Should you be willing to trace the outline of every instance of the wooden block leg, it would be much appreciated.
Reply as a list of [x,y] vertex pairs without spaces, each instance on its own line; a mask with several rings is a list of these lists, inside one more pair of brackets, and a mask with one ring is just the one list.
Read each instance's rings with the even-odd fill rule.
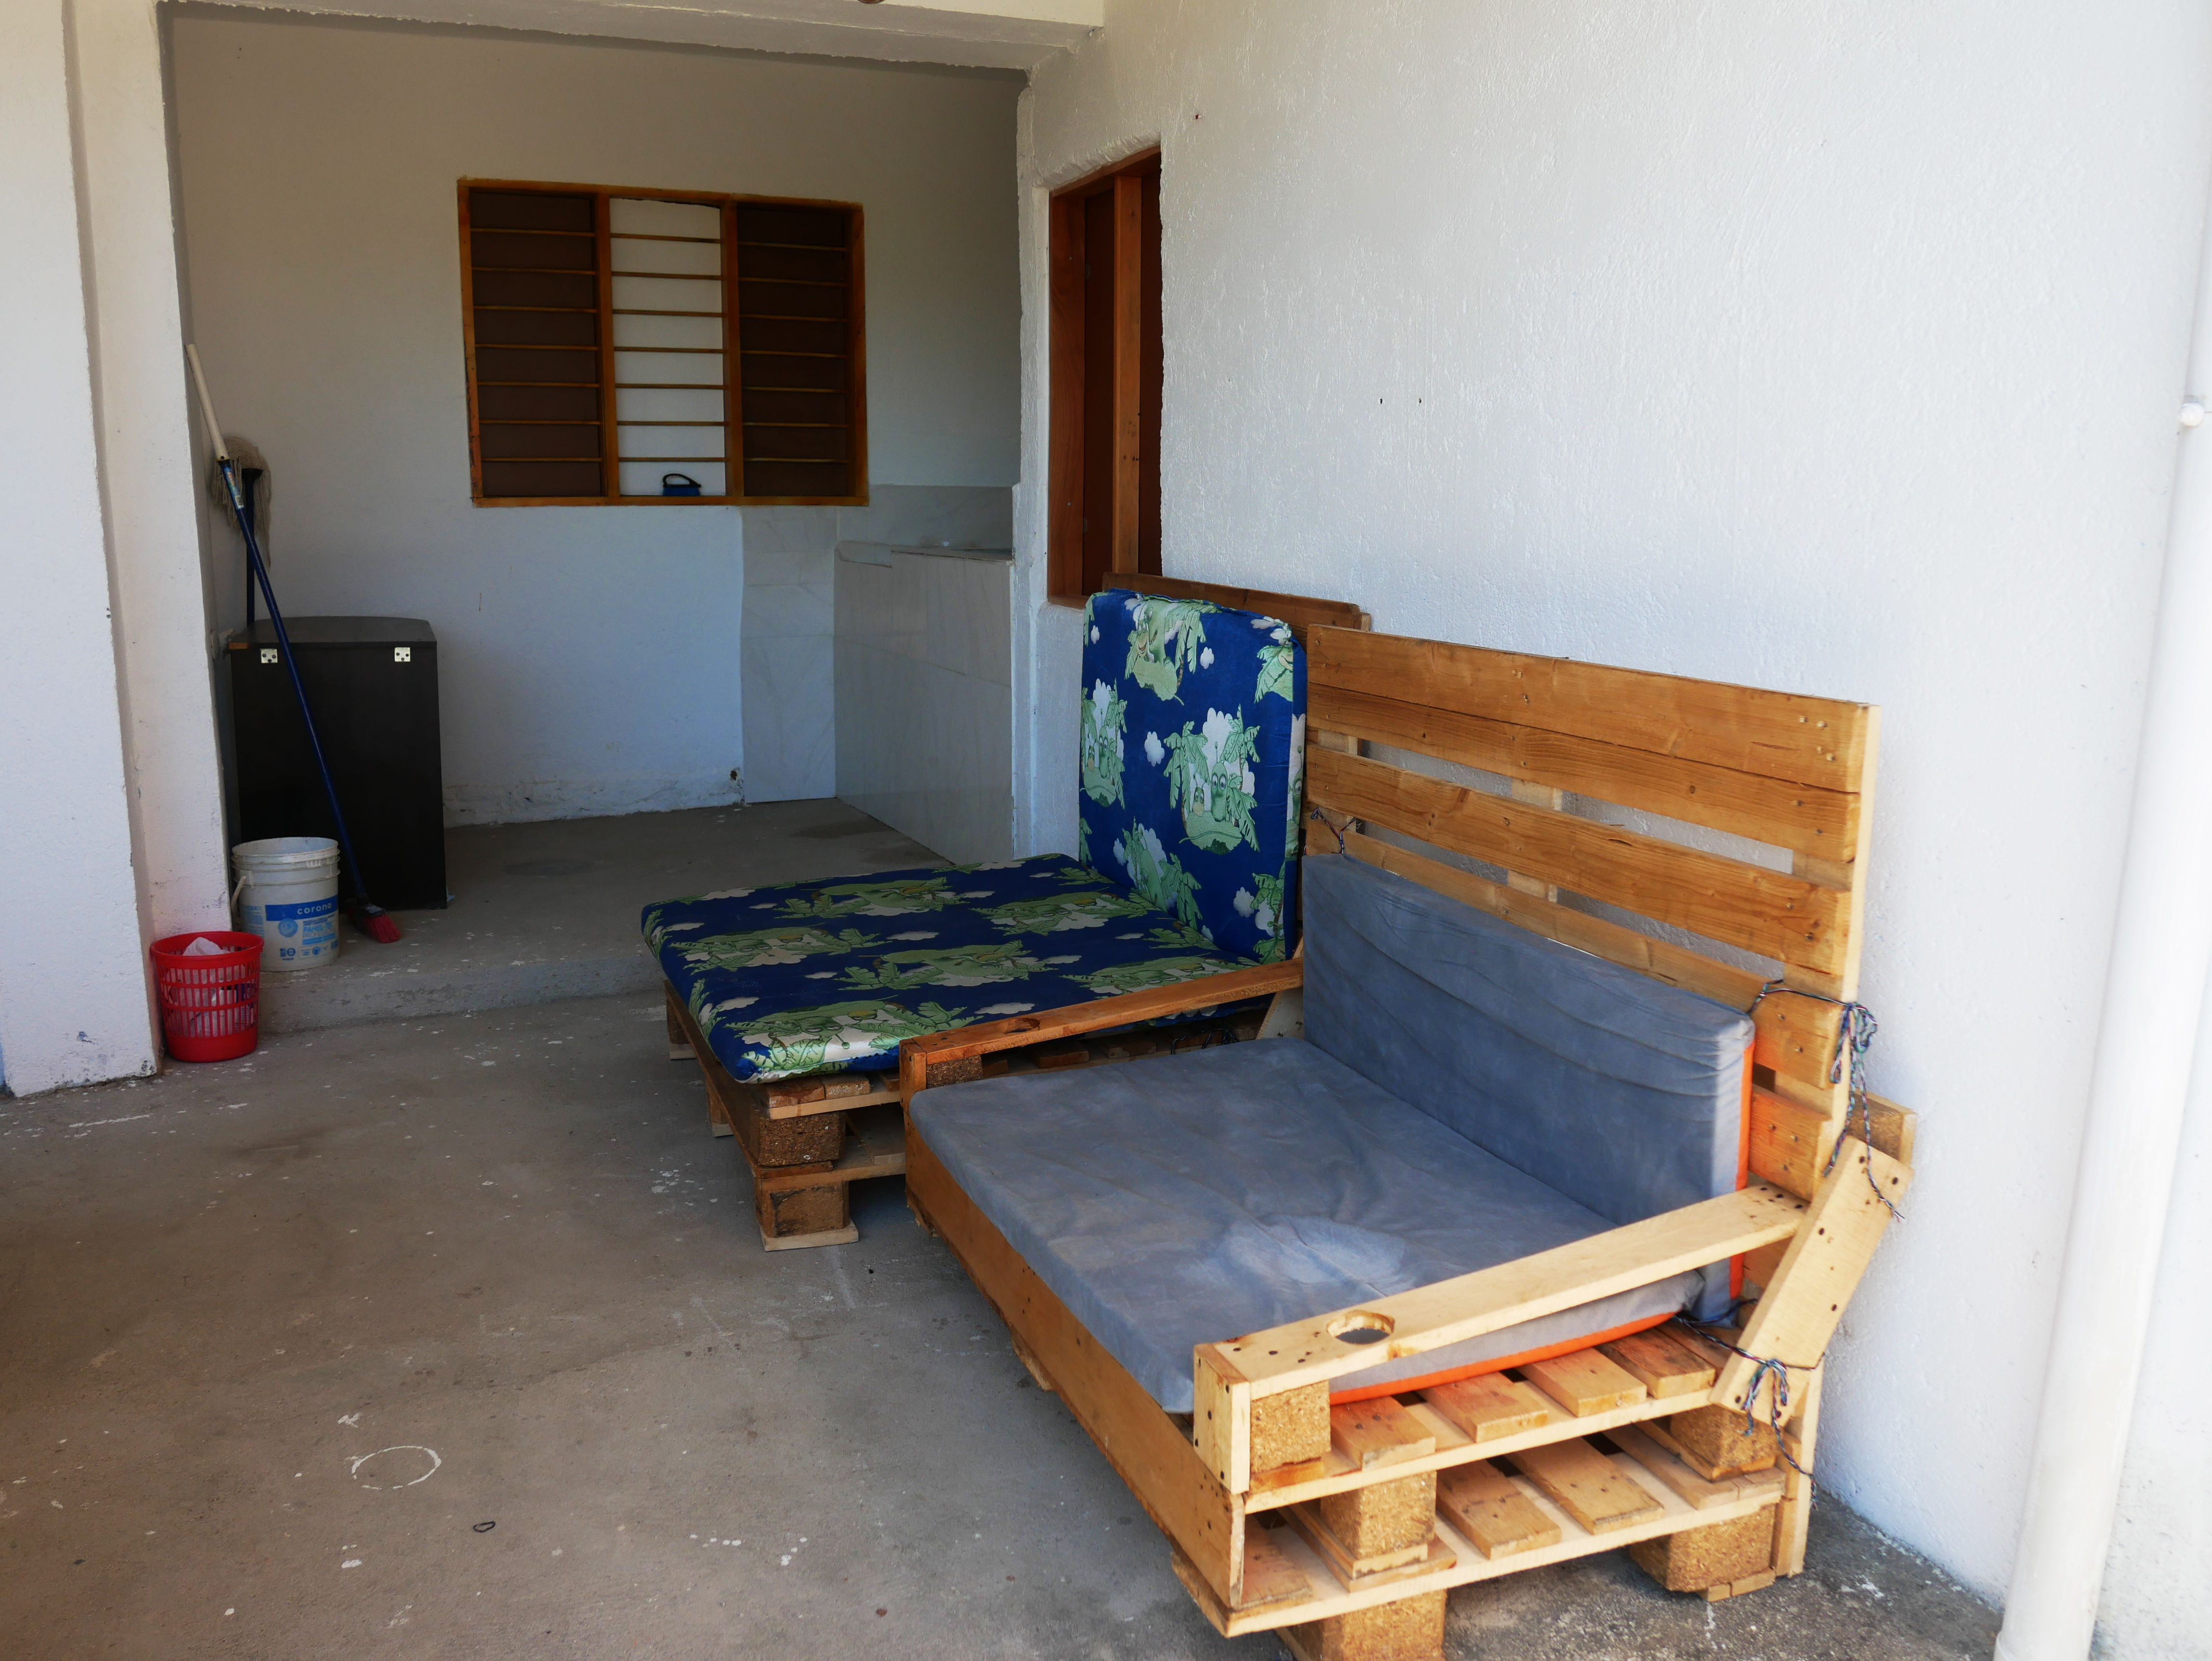
[[1778,1443],[1763,1413],[1747,1422],[1747,1415],[1740,1409],[1712,1404],[1679,1414],[1644,1427],[1709,1481],[1768,1469],[1777,1464]]
[[764,1249],[774,1250],[848,1243],[858,1238],[858,1231],[850,1222],[848,1185],[842,1182],[813,1186],[770,1189],[757,1184],[755,1197]]
[[1262,1397],[1251,1403],[1251,1470],[1255,1475],[1322,1459],[1331,1449],[1331,1433],[1328,1386],[1322,1383]]
[[694,1059],[696,1054],[687,1031],[681,1007],[678,1002],[673,988],[664,983],[669,1056],[671,1060]]
[[1298,1661],[1442,1661],[1446,1592],[1437,1591],[1317,1621],[1282,1628],[1280,1634],[1285,1646]]
[[1454,1557],[1435,1537],[1437,1486],[1433,1472],[1376,1484],[1290,1508],[1290,1522],[1349,1589],[1357,1590],[1449,1566]]
[[1436,1475],[1431,1472],[1396,1481],[1375,1484],[1321,1500],[1312,1508],[1318,1519],[1352,1559],[1363,1561],[1407,1553],[1416,1559],[1425,1552],[1433,1529],[1436,1504]]
[[1723,1596],[1753,1588],[1741,1583],[1755,1580],[1771,1585],[1776,1521],[1775,1510],[1768,1508],[1731,1520],[1632,1544],[1631,1558],[1667,1591],[1704,1593],[1725,1587]]

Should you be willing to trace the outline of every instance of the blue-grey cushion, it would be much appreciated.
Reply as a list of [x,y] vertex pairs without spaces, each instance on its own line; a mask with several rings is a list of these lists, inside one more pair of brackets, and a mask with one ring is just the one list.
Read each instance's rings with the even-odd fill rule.
[[1636,1221],[1735,1189],[1740,1168],[1749,1017],[1723,1005],[1556,943],[1352,857],[1334,855],[1307,860],[1305,1037],[1342,1062],[1510,1165],[1616,1225]]
[[[1606,1231],[1609,1220],[1534,1179],[1306,1042],[1285,1037],[1108,1067],[1018,1075],[928,1090],[913,1098],[912,1124],[955,1181],[1090,1331],[1167,1411],[1192,1409],[1192,1348],[1508,1262]],[[1701,1282],[1692,1273],[1358,1374],[1347,1386],[1415,1378],[1589,1335],[1684,1307]]]

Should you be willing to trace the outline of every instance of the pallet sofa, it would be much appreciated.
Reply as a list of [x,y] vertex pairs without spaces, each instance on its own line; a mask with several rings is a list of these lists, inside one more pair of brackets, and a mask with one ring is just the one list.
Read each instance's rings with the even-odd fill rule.
[[[641,928],[665,976],[671,1057],[696,1059],[706,1077],[712,1131],[736,1137],[751,1168],[763,1244],[772,1250],[852,1241],[848,1183],[906,1170],[895,1072],[900,1040],[1017,1013],[1087,1004],[1140,989],[1198,981],[1283,958],[1293,936],[1306,694],[1299,636],[1317,624],[1363,628],[1365,618],[1351,604],[1163,579],[1131,578],[1143,587],[1091,597],[1084,623],[1079,854],[724,891],[645,907]],[[1257,1035],[1262,1012],[1230,997],[1181,1002],[1158,1029],[1102,1032],[995,1055],[994,1070],[1054,1070],[1212,1046]]]
[[[910,1203],[997,1307],[1024,1363],[1065,1402],[1172,1543],[1175,1572],[1224,1636],[1276,1629],[1296,1656],[1346,1661],[1437,1658],[1449,1588],[1623,1545],[1668,1589],[1726,1597],[1802,1568],[1826,1346],[1910,1178],[1911,1114],[1852,1094],[1833,1063],[1858,970],[1876,711],[1868,706],[1321,626],[1307,635],[1310,726],[1345,738],[1310,750],[1304,955],[1221,977],[906,1040],[900,1051]],[[1259,992],[1304,997],[1304,1034],[1065,1078],[985,1076],[1001,1052]],[[1493,776],[1455,782],[1439,762]]]

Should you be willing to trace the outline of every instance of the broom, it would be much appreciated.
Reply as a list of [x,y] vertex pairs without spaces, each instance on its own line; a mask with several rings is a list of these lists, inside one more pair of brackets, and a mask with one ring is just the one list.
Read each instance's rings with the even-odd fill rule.
[[380,943],[397,943],[402,934],[393,917],[368,897],[360,866],[325,756],[294,653],[266,569],[238,478],[235,463],[216,415],[195,345],[187,344],[185,350],[200,405],[235,520],[244,538],[252,579],[262,593],[301,711],[316,764],[332,815],[353,894],[346,908],[359,930]]

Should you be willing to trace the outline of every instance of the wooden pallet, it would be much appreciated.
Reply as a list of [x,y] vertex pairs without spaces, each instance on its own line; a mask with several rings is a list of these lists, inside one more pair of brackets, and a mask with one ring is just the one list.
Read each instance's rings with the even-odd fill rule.
[[696,1060],[706,1081],[710,1131],[736,1139],[753,1177],[754,1202],[764,1250],[788,1250],[850,1243],[859,1238],[850,1215],[850,1183],[867,1178],[902,1174],[906,1165],[897,1092],[877,1090],[870,1075],[838,1074],[764,1084],[737,1080],[716,1057],[672,989],[665,989],[671,1055]]
[[[1589,1441],[1572,1439],[1547,1445],[1556,1461],[1510,1472],[1484,1464],[1496,1491],[1484,1497],[1489,1526],[1466,1521],[1475,1502],[1458,1503],[1447,1484],[1422,1559],[1410,1569],[1346,1577],[1340,1553],[1316,1548],[1314,1529],[1252,1518],[1245,1538],[1247,1601],[1234,1609],[1226,1607],[1179,1548],[1174,1555],[1176,1571],[1218,1630],[1226,1638],[1316,1622],[1535,1567],[1759,1518],[1765,1530],[1759,1561],[1765,1563],[1783,1486],[1780,1479],[1745,1480],[1723,1500],[1697,1506],[1629,1454],[1601,1452]],[[1553,1480],[1558,1464],[1572,1468]]]
[[906,1168],[902,1117],[896,1104],[878,1104],[854,1110],[848,1120],[846,1140],[839,1156],[825,1168],[815,1166],[798,1170],[753,1167],[755,1198],[764,1249],[772,1250],[848,1243],[858,1238],[858,1228],[850,1222],[849,1185],[852,1182],[903,1174]]
[[[1878,712],[1869,705],[1336,627],[1317,618],[1303,629],[1309,677],[1306,851],[1352,855],[1547,938],[1746,1012],[1753,1031],[1746,1187],[1514,1262],[1196,1348],[1192,1419],[1176,1425],[1074,1319],[912,1133],[908,1200],[937,1229],[1173,1545],[1177,1572],[1224,1634],[1279,1629],[1294,1654],[1342,1661],[1430,1661],[1441,1655],[1443,1591],[1451,1586],[1625,1545],[1668,1587],[1717,1598],[1803,1570],[1811,1484],[1797,1468],[1814,1465],[1826,1345],[1911,1178],[1912,1115],[1877,1100],[1871,1125],[1846,1116],[1850,1081],[1829,1071],[1860,968]],[[1756,1363],[1647,1334],[1477,1382],[1331,1407],[1379,1362],[1410,1360],[1692,1269],[1735,1261],[1757,1299],[1735,1346],[1786,1366],[1790,1399],[1781,1432],[1743,1428]],[[982,1076],[1001,1050],[1066,1040],[1221,999],[1226,988],[1296,995],[1297,962],[908,1041],[901,1048],[904,1094]],[[1400,751],[1505,777],[1505,795],[1395,763]],[[1678,830],[1685,824],[1763,843],[1786,861],[1716,851]],[[1741,963],[1744,951],[1779,961],[1779,975]]]
[[[761,1083],[735,1080],[715,1056],[672,988],[664,986],[670,1057],[697,1062],[706,1081],[710,1134],[736,1139],[754,1177],[754,1197],[764,1250],[789,1250],[850,1243],[859,1238],[850,1216],[849,1183],[856,1180],[903,1174],[906,1169],[898,1089],[877,1087],[880,1075],[834,1072]],[[1249,1011],[1147,1031],[1055,1041],[994,1056],[981,1076],[1069,1069],[1179,1053],[1255,1037],[1261,1013]]]
[[[1328,1446],[1316,1456],[1255,1472],[1246,1506],[1249,1514],[1316,1503],[1375,1482],[1377,1472],[1397,1476],[1445,1472],[1575,1437],[1623,1430],[1622,1445],[1649,1469],[1656,1469],[1626,1439],[1649,1441],[1655,1453],[1690,1472],[1681,1457],[1628,1427],[1668,1425],[1678,1416],[1691,1420],[1704,1407],[1720,1366],[1717,1358],[1702,1370],[1703,1384],[1691,1392],[1656,1396],[1613,1360],[1618,1346],[1610,1345],[1372,1402],[1333,1406],[1328,1410]],[[1607,1390],[1582,1394],[1563,1380],[1583,1378],[1618,1381]],[[1747,1459],[1741,1470],[1769,1469],[1777,1463],[1770,1433],[1762,1458]]]

